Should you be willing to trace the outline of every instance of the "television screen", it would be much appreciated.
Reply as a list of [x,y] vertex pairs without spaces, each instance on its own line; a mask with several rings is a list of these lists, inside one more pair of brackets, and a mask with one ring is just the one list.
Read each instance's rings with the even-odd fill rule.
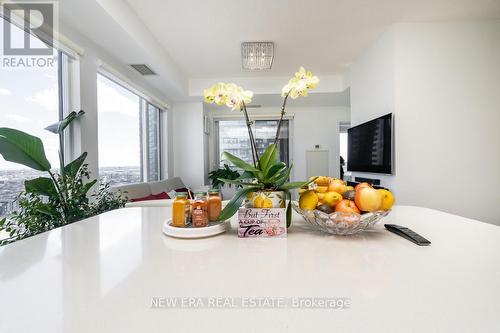
[[376,173],[392,174],[392,114],[388,114],[381,117],[348,129],[348,152],[347,167],[348,171],[352,171]]

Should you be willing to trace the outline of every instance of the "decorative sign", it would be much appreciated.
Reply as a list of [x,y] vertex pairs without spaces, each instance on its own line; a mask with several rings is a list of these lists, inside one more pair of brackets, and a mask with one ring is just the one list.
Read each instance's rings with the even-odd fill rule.
[[239,224],[238,233],[238,237],[243,238],[268,237],[287,237],[286,218],[286,209],[282,208],[240,208],[238,214]]

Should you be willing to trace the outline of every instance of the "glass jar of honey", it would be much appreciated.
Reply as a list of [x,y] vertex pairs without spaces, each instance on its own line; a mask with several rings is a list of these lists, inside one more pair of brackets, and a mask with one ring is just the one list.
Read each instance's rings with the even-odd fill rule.
[[182,192],[177,194],[172,205],[172,225],[176,227],[186,227],[189,222],[190,218],[190,213],[191,209],[190,206],[190,202],[187,198],[187,193]]
[[192,205],[192,214],[191,218],[193,227],[206,227],[208,223],[207,200],[207,192],[196,192],[194,201]]
[[222,200],[218,189],[212,189],[208,191],[207,207],[208,205],[208,221],[211,222],[216,222],[221,212],[222,206]]

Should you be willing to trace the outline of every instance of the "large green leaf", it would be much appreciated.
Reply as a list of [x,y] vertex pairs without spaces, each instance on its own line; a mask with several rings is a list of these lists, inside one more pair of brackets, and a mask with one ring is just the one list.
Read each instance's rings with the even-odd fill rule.
[[269,167],[265,175],[266,180],[267,179],[270,179],[278,173],[282,171],[287,167],[285,163],[283,162],[278,162]]
[[277,178],[276,179],[274,183],[275,183],[276,187],[280,187],[289,179],[293,164],[290,167]]
[[286,211],[286,218],[287,228],[290,227],[292,218],[292,210],[291,199],[291,195],[290,191],[286,191],[286,197],[288,201],[288,203]]
[[6,161],[12,162],[24,165],[33,169],[41,171],[50,171],[51,166],[45,155],[43,143],[38,137],[33,136],[21,131],[9,128],[0,128],[0,153]]
[[238,210],[241,206],[241,204],[245,198],[248,193],[258,190],[258,188],[256,187],[247,187],[245,188],[239,189],[223,210],[219,216],[219,220],[223,221],[227,220],[233,216]]
[[281,190],[289,190],[299,188],[309,183],[309,181],[298,181],[300,182],[295,182],[285,183],[278,188]]
[[92,188],[97,181],[97,179],[95,179],[90,182],[86,183],[83,187],[84,188],[83,192],[86,193]]
[[87,156],[87,152],[85,152],[76,159],[65,166],[64,169],[65,172],[68,176],[73,177],[76,175],[83,164]]
[[64,119],[45,128],[47,130],[53,133],[58,134],[62,133],[66,127],[70,125],[73,121],[81,116],[86,113],[82,110],[81,109],[78,113],[74,111],[69,114]]
[[261,171],[260,170],[251,165],[247,163],[241,159],[231,154],[230,153],[224,152],[221,157],[222,160],[226,160],[232,163],[237,167],[246,171],[257,172]]
[[235,179],[235,180],[220,178],[217,179],[225,183],[232,184],[240,186],[250,186],[262,188],[263,187],[262,185],[246,182],[239,180]]
[[52,179],[45,177],[41,177],[25,181],[25,188],[26,192],[38,194],[51,197],[53,196],[57,196],[57,191]]
[[262,155],[259,160],[259,167],[264,173],[269,169],[267,168],[274,164],[276,156],[276,148],[275,144],[271,144],[265,151]]
[[237,179],[250,179],[255,178],[255,174],[252,172],[248,171],[244,171]]

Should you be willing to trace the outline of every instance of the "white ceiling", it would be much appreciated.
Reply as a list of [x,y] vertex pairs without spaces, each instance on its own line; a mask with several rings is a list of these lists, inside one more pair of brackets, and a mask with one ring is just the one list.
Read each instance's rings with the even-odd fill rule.
[[[108,54],[119,72],[130,71],[129,63],[146,63],[159,75],[139,78],[171,101],[198,100],[203,88],[219,80],[230,80],[260,94],[277,94],[293,72],[303,65],[321,77],[321,86],[313,92],[340,94],[348,85],[343,75],[348,73],[349,65],[359,56],[393,23],[415,21],[470,20],[500,18],[500,0],[174,0],[62,0],[60,4],[60,25],[63,33],[73,31],[84,36]],[[240,42],[254,40],[269,40],[275,42],[275,60],[271,72],[246,72],[241,69]]]
[[[173,60],[189,78],[237,77],[248,76],[288,76],[302,65],[322,75],[343,73],[354,60],[390,25],[397,22],[448,20],[470,20],[500,17],[500,0],[494,0],[334,0],[151,0],[126,0],[159,43],[169,53]],[[271,71],[258,73],[241,70],[240,42],[257,40],[275,42],[275,60]]]

